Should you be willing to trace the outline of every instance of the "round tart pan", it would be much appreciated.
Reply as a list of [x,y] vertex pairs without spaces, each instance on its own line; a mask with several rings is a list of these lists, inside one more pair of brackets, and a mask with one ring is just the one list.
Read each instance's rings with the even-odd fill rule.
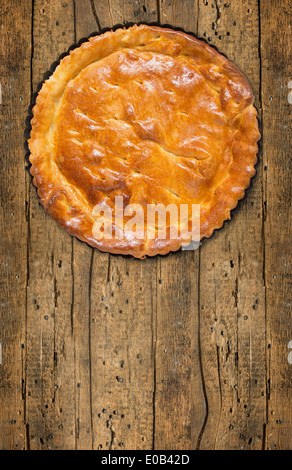
[[[162,147],[166,146],[166,155],[171,154],[172,150],[171,144],[178,147],[180,163],[185,164],[186,158],[193,161],[197,160],[200,174],[201,179],[207,175],[206,179],[215,180],[211,189],[216,194],[215,203],[209,212],[203,208],[207,214],[201,226],[202,238],[208,238],[223,225],[224,221],[231,218],[230,214],[243,198],[252,178],[255,173],[255,166],[257,162],[258,147],[257,143],[260,137],[256,110],[253,104],[254,98],[248,82],[238,69],[213,47],[209,46],[203,41],[181,31],[159,26],[136,25],[128,29],[119,29],[107,32],[103,35],[90,38],[88,42],[81,41],[69,49],[69,55],[62,55],[59,62],[53,64],[49,72],[45,75],[45,79],[54,76],[38,86],[39,93],[35,95],[31,107],[34,115],[27,133],[31,134],[29,142],[30,154],[30,171],[42,202],[46,210],[72,235],[103,251],[120,254],[129,254],[138,258],[142,258],[148,255],[166,254],[171,251],[177,251],[183,243],[180,239],[163,241],[155,239],[151,241],[143,240],[138,243],[126,237],[122,242],[113,241],[107,242],[95,240],[92,236],[92,223],[87,214],[81,212],[84,207],[77,199],[70,200],[72,182],[75,191],[74,168],[69,176],[69,183],[64,186],[64,178],[56,178],[52,176],[51,157],[47,147],[49,129],[52,127],[53,118],[49,122],[47,114],[52,114],[52,95],[63,101],[60,107],[68,104],[68,112],[72,112],[70,108],[70,96],[64,101],[63,96],[64,90],[61,94],[52,85],[55,78],[66,83],[72,80],[76,84],[75,76],[70,76],[72,67],[76,69],[76,63],[84,61],[86,53],[91,63],[96,58],[96,51],[103,54],[103,48],[109,47],[110,53],[117,60],[112,62],[113,71],[118,62],[123,60],[124,50],[120,54],[121,43],[126,42],[126,52],[132,61],[143,61],[146,66],[157,57],[163,66],[172,60],[170,70],[175,69],[177,63],[188,72],[190,85],[186,90],[186,94],[194,95],[194,89],[192,85],[192,75],[200,82],[201,76],[207,82],[211,92],[207,91],[214,103],[220,103],[228,117],[228,126],[233,125],[232,131],[228,135],[229,140],[235,136],[232,146],[236,148],[236,165],[232,168],[233,161],[227,161],[226,167],[234,175],[228,179],[224,180],[225,172],[221,172],[222,177],[218,185],[216,181],[216,172],[210,175],[209,168],[213,165],[206,165],[195,147],[191,148],[192,153],[188,147],[179,146],[176,141],[162,141]],[[150,133],[134,129],[141,141],[150,141],[150,146],[157,141],[157,136],[161,137],[159,126],[155,126],[155,121]],[[144,161],[140,183],[146,183],[147,203],[153,203],[152,195],[148,188],[152,182],[148,175],[143,176],[143,172],[147,166]],[[199,203],[198,199],[192,200],[190,190],[184,191],[183,185],[179,185],[182,194],[180,202]],[[130,125],[135,126],[137,122],[144,124],[145,122],[135,115]],[[145,79],[144,70],[140,68],[138,75],[143,85]],[[185,95],[180,95],[179,104],[186,104]],[[86,209],[91,208],[94,202],[99,202],[100,198],[96,201],[92,200]],[[217,93],[220,98],[214,98],[209,93]],[[77,178],[77,194],[80,195],[79,182]],[[93,60],[90,57],[90,49],[94,49]],[[211,138],[211,144],[217,145],[217,141]],[[188,175],[187,185],[193,183]],[[216,159],[211,155],[208,160],[214,160],[216,165]],[[218,157],[221,169],[223,159]],[[220,137],[220,124],[216,130]],[[186,73],[179,78],[185,81]],[[229,185],[226,191],[222,182]],[[77,74],[83,74],[81,66]],[[114,36],[119,37],[116,45]],[[96,72],[93,66],[93,80]],[[57,124],[61,126],[63,121],[59,120]],[[155,89],[154,96],[159,96]],[[160,203],[159,196],[155,203]],[[193,67],[188,69],[189,62]],[[162,172],[162,183],[165,177]],[[206,187],[210,190],[209,181]],[[197,122],[193,115],[193,123]],[[77,200],[77,208],[73,203]],[[77,83],[77,90],[81,82]],[[105,101],[105,108],[109,104]],[[57,164],[57,171],[61,172]],[[164,203],[171,202],[164,199]],[[158,151],[157,158],[161,157]],[[201,189],[199,182],[197,187]],[[199,99],[198,104],[201,112]],[[132,194],[130,188],[128,193]]]

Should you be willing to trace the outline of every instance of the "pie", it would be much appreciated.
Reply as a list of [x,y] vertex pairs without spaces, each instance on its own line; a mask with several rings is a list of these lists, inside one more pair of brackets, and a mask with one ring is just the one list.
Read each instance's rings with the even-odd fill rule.
[[[148,236],[147,230],[141,238],[133,236],[134,228],[128,229],[130,217],[125,214],[117,221],[114,204],[119,196],[124,208],[132,204],[142,207],[193,205],[200,205],[200,238],[210,237],[215,229],[220,228],[243,196],[254,174],[260,136],[253,93],[245,77],[227,58],[205,43],[187,34],[162,27],[136,25],[127,29],[119,29],[91,38],[64,58],[49,79],[45,81],[37,97],[33,112],[29,144],[31,171],[41,202],[49,214],[72,235],[104,252],[128,254],[138,258],[176,251],[187,241],[178,231],[176,237],[159,237],[158,223],[151,224],[152,236]],[[93,228],[103,214],[94,208],[104,206],[112,210],[113,237],[95,237]],[[170,218],[166,223],[166,234],[170,234],[172,227]],[[190,214],[187,225],[192,222]]]

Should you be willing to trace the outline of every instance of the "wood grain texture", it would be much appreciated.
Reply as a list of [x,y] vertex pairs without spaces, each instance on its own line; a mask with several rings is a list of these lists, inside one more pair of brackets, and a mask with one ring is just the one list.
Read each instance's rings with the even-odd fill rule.
[[1,352],[0,361],[0,398],[1,448],[18,449],[25,448],[26,435],[25,418],[25,377],[26,359],[25,355],[26,297],[27,267],[27,235],[28,231],[25,176],[24,123],[30,100],[30,63],[31,41],[29,34],[31,22],[31,6],[29,1],[20,6],[14,1],[1,2],[0,9],[1,54],[0,67],[1,99],[0,110],[1,180],[0,201],[1,251],[0,255],[1,271],[0,278],[1,288],[0,333]]
[[[198,441],[205,417],[205,403],[202,384],[198,331],[199,327],[198,322],[199,290],[198,282],[199,264],[199,250],[181,252],[158,258],[158,277],[156,325],[155,392],[155,425],[154,448],[162,450],[167,449],[192,449]],[[198,11],[197,4],[191,0],[183,2],[161,2],[160,6],[159,17],[162,24],[170,24],[176,27],[184,27],[186,31],[197,31]]]
[[[83,387],[89,388],[89,396],[80,399],[80,403],[89,402],[91,445],[93,449],[147,449],[152,446],[153,436],[153,393],[154,388],[153,319],[156,294],[156,260],[147,260],[142,264],[131,258],[103,254],[90,249],[75,240],[74,245],[74,261],[78,253],[91,251],[91,256],[80,263],[74,263],[74,280],[85,271],[90,271],[89,283],[84,284],[83,293],[88,299],[88,320],[87,327],[89,331],[88,344],[89,352],[88,363],[90,374],[84,382],[80,382],[80,394]],[[138,21],[152,22],[156,3],[151,1],[144,4],[120,1],[106,4],[99,2],[76,2],[76,41],[94,31],[120,24],[126,24],[135,16]],[[86,441],[80,439],[80,430],[77,439],[78,448],[88,448]],[[78,413],[78,427],[85,418]],[[77,334],[82,342],[84,330]],[[74,324],[79,325],[78,318]],[[85,352],[86,345],[83,339]],[[81,364],[80,371],[84,369]],[[88,441],[88,431],[86,435]]]
[[267,360],[268,371],[267,378],[267,414],[266,447],[270,449],[291,449],[292,427],[291,389],[292,373],[292,365],[288,363],[288,345],[291,340],[292,319],[291,314],[291,251],[288,247],[291,239],[291,112],[291,105],[288,101],[288,85],[292,75],[291,56],[291,20],[292,8],[291,3],[281,0],[269,8],[268,2],[261,2],[261,29],[262,89],[263,124],[263,152],[265,171],[265,225],[264,229],[265,251],[265,265],[267,332],[268,345]]
[[[201,252],[200,277],[201,293],[200,306],[203,370],[209,414],[200,444],[200,448],[213,449],[235,448],[258,449],[262,448],[266,406],[265,391],[265,298],[263,247],[262,228],[263,224],[262,177],[262,162],[257,167],[257,173],[247,197],[237,213],[232,216],[233,221],[225,223],[224,229],[218,232],[213,239],[203,244]],[[247,76],[256,98],[256,104],[260,109],[260,74],[258,5],[256,0],[250,0],[246,2],[200,2],[200,11],[198,23],[198,33],[212,45],[217,46]],[[241,47],[244,40],[245,48]]]
[[[66,448],[71,449],[75,447],[74,378],[74,345],[72,335],[71,315],[72,293],[72,242],[57,224],[51,224],[51,220],[40,206],[36,192],[30,181],[29,202],[29,228],[28,257],[29,275],[27,289],[27,329],[26,412],[28,428],[28,446],[32,449]],[[58,56],[74,42],[73,4],[68,2],[35,1],[33,11],[32,41],[33,45],[32,68],[32,89],[36,90],[38,84]]]
[[[291,107],[288,97],[291,74],[291,8],[286,1],[154,0],[106,0],[25,1],[5,0],[0,6],[1,50],[0,75],[2,101],[0,105],[2,165],[1,182],[1,294],[0,338],[2,357],[0,368],[0,449],[173,449],[292,449],[291,366],[288,361],[288,344],[291,340],[290,257],[288,240],[291,235],[290,135]],[[24,131],[27,108],[44,74],[59,55],[81,39],[109,27],[137,22],[168,24],[193,32],[227,55],[247,77],[253,89],[262,124],[262,153],[253,184],[240,208],[226,225],[195,252],[184,251],[143,261],[99,252],[70,237],[43,211],[25,166]]]

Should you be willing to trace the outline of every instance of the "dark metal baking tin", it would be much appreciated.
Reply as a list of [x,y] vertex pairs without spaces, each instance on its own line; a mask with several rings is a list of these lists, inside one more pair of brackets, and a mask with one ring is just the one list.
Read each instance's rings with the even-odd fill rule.
[[[30,104],[28,108],[28,114],[25,120],[25,129],[24,133],[25,141],[24,145],[25,151],[25,158],[27,165],[26,167],[32,182],[33,178],[30,172],[31,164],[29,160],[30,150],[29,152],[28,141],[30,137],[31,129],[31,122],[33,115],[32,110],[36,103],[37,96],[44,82],[52,75],[62,59],[66,56],[73,50],[79,47],[91,38],[103,34],[108,31],[113,31],[123,28],[127,29],[132,26],[144,24],[150,26],[156,26],[162,28],[171,29],[175,31],[182,32],[206,43],[210,47],[214,48],[219,53],[228,59],[232,63],[226,55],[219,50],[217,46],[209,44],[205,38],[199,37],[192,32],[189,32],[180,27],[174,27],[169,24],[164,24],[162,25],[157,22],[153,22],[149,23],[145,22],[128,22],[123,24],[117,24],[111,28],[103,28],[98,32],[92,32],[89,36],[81,38],[77,43],[73,43],[68,49],[67,52],[60,54],[58,60],[53,62],[50,67],[45,73],[42,80],[38,83],[36,91],[32,95]],[[260,164],[262,153],[262,122],[259,116],[259,109],[255,106],[257,110],[257,118],[261,137],[258,143],[258,151],[257,155],[258,159],[255,166],[256,172],[250,181],[250,185],[246,188],[245,193],[243,198],[239,200],[237,206],[231,210],[230,215],[231,219],[225,220],[221,228],[215,230],[209,238],[203,238],[200,243],[201,244],[215,237],[218,232],[224,229],[225,223],[235,218],[241,207],[247,199],[248,195],[252,188],[258,174],[258,168]],[[129,259],[134,258],[130,255],[110,254],[113,256],[122,256]],[[170,252],[165,255],[155,255],[166,257],[178,252]],[[46,213],[45,209],[41,203],[39,204]],[[179,251],[192,251],[190,250],[182,250],[182,247]],[[37,193],[37,189],[34,185],[36,191]]]

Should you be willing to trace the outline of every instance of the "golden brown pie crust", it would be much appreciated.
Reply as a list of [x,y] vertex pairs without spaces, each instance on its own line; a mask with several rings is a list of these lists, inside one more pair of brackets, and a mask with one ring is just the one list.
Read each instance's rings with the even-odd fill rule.
[[214,230],[220,228],[244,194],[254,174],[258,148],[257,143],[260,137],[253,94],[246,79],[235,66],[213,48],[201,41],[185,33],[159,27],[141,25],[109,32],[92,38],[63,58],[53,74],[43,85],[37,97],[33,113],[31,136],[29,140],[31,171],[41,201],[47,211],[71,234],[102,251],[132,255],[139,258],[179,250],[182,239],[168,240],[152,239],[136,240],[126,235],[122,239],[98,240],[93,237],[92,228],[95,221],[92,211],[95,205],[102,202],[113,205],[115,196],[123,196],[125,203],[200,204],[201,238],[211,236]]

